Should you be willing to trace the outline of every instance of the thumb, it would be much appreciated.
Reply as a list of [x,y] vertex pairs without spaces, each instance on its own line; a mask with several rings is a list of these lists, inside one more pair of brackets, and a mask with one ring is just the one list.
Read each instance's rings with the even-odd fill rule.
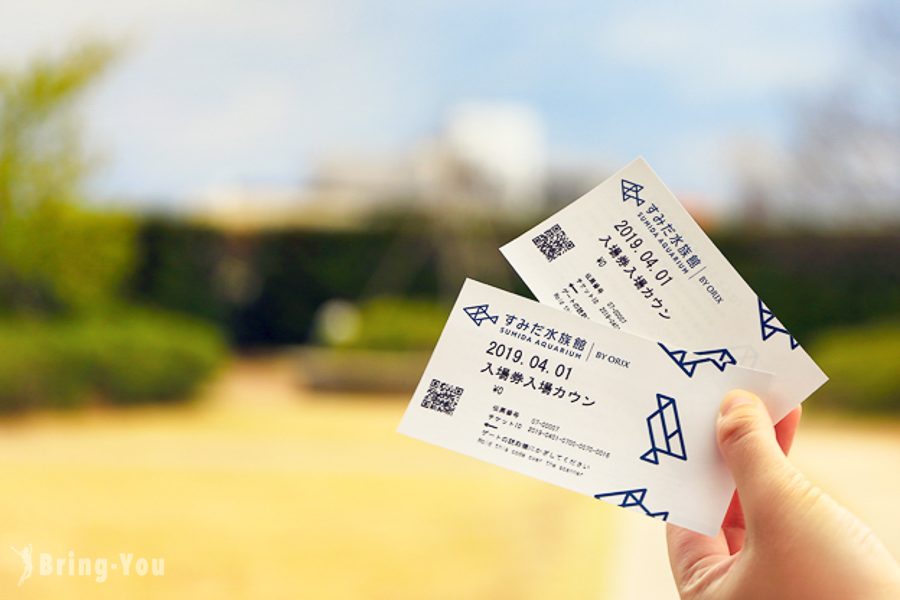
[[740,389],[727,394],[721,406],[716,428],[719,449],[735,481],[746,520],[750,522],[774,514],[772,509],[780,505],[787,496],[798,491],[797,484],[805,480],[786,458],[776,438],[772,421],[762,401],[754,394]]

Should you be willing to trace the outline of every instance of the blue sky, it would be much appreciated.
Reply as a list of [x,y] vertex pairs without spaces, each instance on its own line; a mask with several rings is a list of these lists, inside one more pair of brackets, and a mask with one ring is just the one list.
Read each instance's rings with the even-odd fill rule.
[[529,105],[543,118],[551,160],[593,162],[615,168],[642,153],[674,189],[721,202],[730,195],[735,145],[747,140],[776,149],[789,141],[791,116],[798,100],[822,93],[852,70],[855,58],[853,25],[858,2],[847,0],[803,0],[670,3],[634,2],[427,2],[168,0],[119,2],[84,0],[74,6],[62,0],[5,1],[0,9],[0,61],[14,65],[37,52],[58,51],[72,41],[92,34],[126,41],[126,54],[85,105],[89,141],[105,160],[93,184],[100,194],[146,202],[176,202],[217,186],[246,185],[284,186],[303,180],[320,157],[344,153],[379,155],[405,151],[438,128],[445,112],[465,101],[509,101]]

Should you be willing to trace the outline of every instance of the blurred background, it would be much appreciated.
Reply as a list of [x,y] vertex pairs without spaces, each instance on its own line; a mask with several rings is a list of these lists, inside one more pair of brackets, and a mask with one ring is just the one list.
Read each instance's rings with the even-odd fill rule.
[[[794,456],[811,477],[872,525],[895,554],[900,553],[900,523],[896,518],[900,429],[900,10],[895,2],[874,0],[782,0],[661,6],[642,2],[500,3],[432,2],[139,0],[135,2],[34,0],[0,5],[0,479],[0,586],[3,597],[44,598],[615,598],[674,597],[660,528],[653,521],[400,436],[394,431],[464,277],[470,276],[531,297],[496,248],[585,192],[637,155],[645,156],[738,269],[832,379],[808,401]],[[16,590],[23,563],[13,551],[27,545],[58,557],[163,557],[165,575],[84,577],[35,574]]]

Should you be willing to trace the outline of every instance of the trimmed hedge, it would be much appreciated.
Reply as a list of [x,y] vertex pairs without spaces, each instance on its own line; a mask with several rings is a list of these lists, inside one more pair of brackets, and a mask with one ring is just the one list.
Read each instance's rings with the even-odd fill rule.
[[863,412],[889,412],[900,413],[900,371],[897,366],[900,355],[900,321],[876,323],[861,327],[833,329],[821,335],[810,348],[810,352],[830,379],[818,394],[815,404],[820,404]]
[[344,342],[335,344],[339,348],[395,351],[412,350],[422,350],[427,351],[433,349],[447,319],[450,307],[434,301],[384,297],[380,297],[363,302],[358,309],[358,328],[354,335]]
[[193,319],[158,312],[140,311],[124,311],[109,315],[62,319],[10,318],[0,319],[0,412],[47,407],[76,407],[91,400],[112,404],[131,404],[184,399],[221,364],[226,352],[224,340],[217,330]]
[[[465,270],[439,275],[440,241],[428,227],[382,225],[354,231],[316,231],[297,228],[263,231],[223,231],[199,224],[151,219],[140,224],[137,269],[129,284],[129,297],[138,303],[191,314],[217,323],[238,346],[264,346],[305,343],[314,338],[314,317],[323,303],[335,298],[358,302],[381,294],[452,302],[466,275],[528,297],[533,297],[495,248],[519,235],[527,226],[504,225],[487,234],[473,225],[462,242],[477,259]],[[900,236],[896,230],[878,233],[842,232],[825,233],[713,231],[714,242],[801,343],[806,344],[819,332],[835,326],[863,323],[900,314]]]

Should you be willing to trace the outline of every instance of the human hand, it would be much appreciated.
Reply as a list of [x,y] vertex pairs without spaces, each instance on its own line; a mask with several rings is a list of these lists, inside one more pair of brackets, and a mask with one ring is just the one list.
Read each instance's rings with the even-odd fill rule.
[[872,532],[853,515],[805,478],[786,458],[800,418],[800,408],[793,411],[773,428],[770,417],[759,398],[748,392],[737,390],[726,395],[716,426],[719,448],[738,487],[718,535],[714,538],[672,525],[667,525],[667,539],[670,563],[679,593],[684,599],[837,599],[900,598],[900,566]]

